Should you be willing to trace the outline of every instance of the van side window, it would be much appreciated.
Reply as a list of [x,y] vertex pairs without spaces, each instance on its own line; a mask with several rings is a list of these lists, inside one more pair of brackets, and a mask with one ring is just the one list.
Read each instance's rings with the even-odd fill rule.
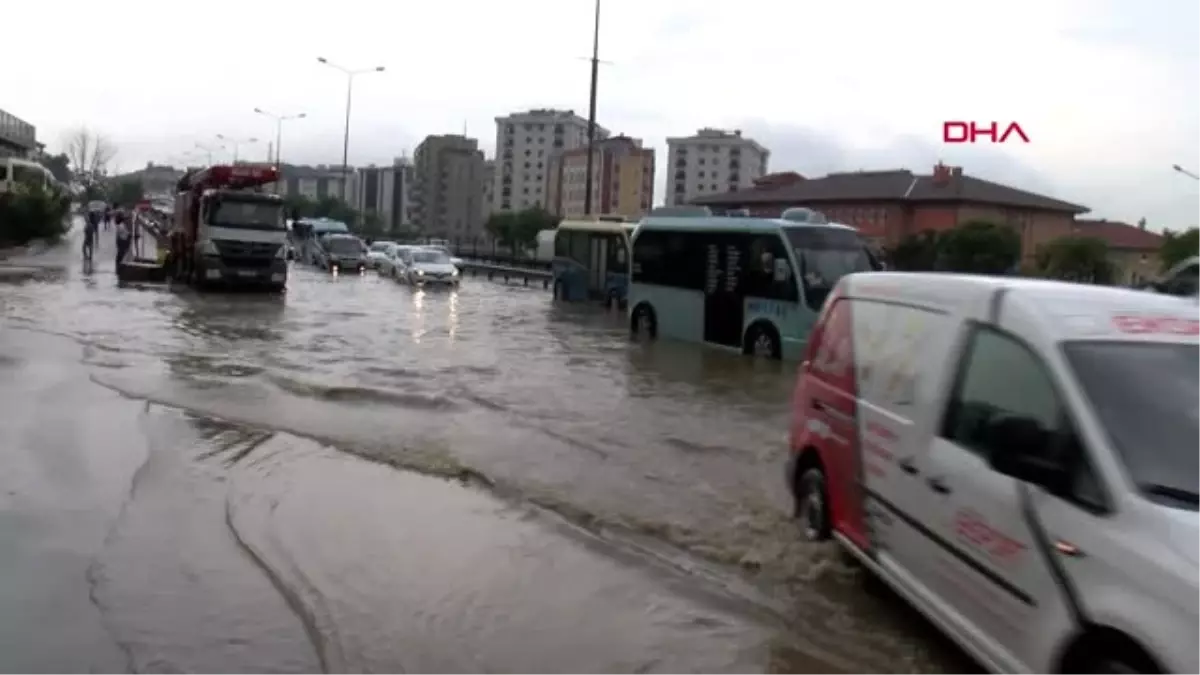
[[996,445],[994,435],[989,432],[991,425],[1003,419],[1019,418],[1034,423],[1050,441],[1047,445],[1055,455],[1068,459],[1073,468],[1073,475],[1066,493],[1060,496],[1093,511],[1105,510],[1106,500],[1099,479],[1089,463],[1082,441],[1070,422],[1065,408],[1052,384],[1053,380],[1043,363],[1028,347],[1012,337],[988,328],[976,327],[959,368],[958,377],[942,421],[941,436],[966,450],[987,459],[1007,448]]
[[977,328],[961,362],[955,389],[952,393],[943,421],[942,436],[987,459],[995,451],[1003,449],[990,446],[989,426],[1003,417],[1017,417],[1035,422],[1047,434],[1058,428],[1062,410],[1050,377],[1038,359],[1023,345],[1010,337],[986,328]]
[[555,255],[558,257],[569,257],[569,240],[571,233],[560,229],[556,234],[555,239]]

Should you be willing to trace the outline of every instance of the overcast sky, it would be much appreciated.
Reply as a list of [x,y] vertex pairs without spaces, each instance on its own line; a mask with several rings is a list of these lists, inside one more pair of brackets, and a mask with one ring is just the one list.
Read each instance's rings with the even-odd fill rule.
[[[692,0],[603,0],[598,121],[612,131],[639,137],[659,150],[661,201],[667,136],[688,135],[701,126],[740,128],[772,150],[771,168],[817,175],[840,170],[907,168],[926,173],[938,159],[963,166],[966,172],[1090,206],[1094,216],[1133,222],[1144,215],[1155,229],[1196,224],[1200,183],[1171,169],[1173,163],[1200,172],[1200,4],[1193,0],[836,0]],[[217,135],[263,139],[240,149],[242,157],[265,157],[275,124],[252,109],[309,115],[284,127],[284,161],[340,164],[346,81],[341,73],[317,63],[317,55],[352,68],[387,67],[355,80],[350,155],[352,164],[383,163],[412,150],[426,134],[468,131],[491,157],[495,147],[495,116],[532,107],[572,108],[586,117],[593,6],[591,0],[285,1],[101,2],[4,2],[6,65],[0,69],[0,107],[38,126],[39,139],[58,150],[67,131],[82,124],[107,134],[119,147],[118,169],[174,160]],[[944,120],[1018,121],[1031,143],[944,146],[940,129]]]

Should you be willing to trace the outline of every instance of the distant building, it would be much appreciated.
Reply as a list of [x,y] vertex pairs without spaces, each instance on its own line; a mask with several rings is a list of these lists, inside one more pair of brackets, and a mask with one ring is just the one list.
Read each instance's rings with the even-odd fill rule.
[[668,162],[665,205],[679,205],[691,203],[695,198],[749,188],[760,177],[767,174],[770,152],[763,146],[751,139],[743,137],[741,130],[727,131],[711,128],[702,128],[693,136],[668,138]]
[[1162,271],[1160,253],[1164,238],[1161,234],[1147,230],[1144,219],[1136,226],[1117,221],[1076,219],[1074,223],[1074,233],[1080,236],[1092,237],[1102,240],[1107,244],[1109,262],[1116,268],[1115,283],[1127,285],[1141,283],[1157,279]]
[[477,140],[460,135],[430,135],[419,145],[414,155],[414,176],[412,192],[412,214],[414,223],[423,233],[449,238],[474,238],[483,235],[482,181],[485,173],[483,153],[479,150]]
[[[355,177],[353,170],[344,178],[341,167],[324,165],[311,166],[283,164],[280,168],[282,179],[277,185],[277,193],[284,197],[301,196],[314,201],[318,201],[327,197],[350,201],[356,190]],[[348,189],[343,193],[343,181],[348,183]]]
[[40,146],[36,139],[36,127],[7,112],[0,110],[0,157],[31,158]]
[[351,201],[351,207],[363,214],[374,214],[386,232],[400,232],[404,225],[412,224],[411,211],[412,203],[411,194],[414,172],[413,165],[407,157],[395,158],[392,166],[377,167],[373,165],[356,170],[356,179],[352,184],[355,191],[354,197]]
[[118,182],[125,181],[140,181],[146,194],[174,194],[178,181],[184,175],[184,170],[165,165],[157,165],[152,162],[148,162],[145,168],[135,171],[115,176],[111,180]]
[[775,217],[788,207],[803,206],[823,212],[829,219],[856,227],[862,235],[880,245],[894,245],[907,236],[927,230],[942,231],[971,220],[983,220],[1011,226],[1021,235],[1023,256],[1030,259],[1042,243],[1073,233],[1075,226],[1075,216],[1089,211],[1086,207],[966,175],[961,168],[938,164],[930,174],[919,175],[907,170],[895,170],[837,173],[811,179],[794,173],[765,175],[751,188],[694,198],[691,203],[707,206],[716,211],[747,209],[752,215]]
[[485,223],[493,210],[493,200],[495,183],[496,163],[494,159],[484,161],[482,178],[481,215]]
[[[591,215],[621,215],[630,218],[639,218],[650,210],[653,203],[655,156],[654,149],[643,148],[641,140],[620,135],[597,142],[593,158],[592,197]],[[566,151],[551,160],[546,207],[552,212],[563,217],[571,218],[585,215],[587,163],[588,151],[586,146]]]
[[[573,110],[535,109],[495,118],[497,127],[496,148],[496,166],[493,189],[493,211],[519,210],[536,206],[547,207],[547,182],[549,161],[559,153],[587,145],[588,120],[575,114]],[[596,139],[608,138],[608,132],[597,124]]]

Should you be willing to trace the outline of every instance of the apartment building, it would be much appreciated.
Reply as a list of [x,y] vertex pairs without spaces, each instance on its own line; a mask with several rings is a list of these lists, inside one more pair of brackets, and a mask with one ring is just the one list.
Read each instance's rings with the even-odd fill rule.
[[411,210],[413,223],[424,233],[449,238],[473,238],[483,235],[482,183],[485,170],[485,160],[476,140],[462,135],[432,135],[425,138],[415,151]]
[[411,197],[414,169],[412,162],[406,157],[395,158],[391,166],[372,166],[356,169],[357,178],[354,182],[355,195],[351,202],[352,207],[362,213],[375,213],[385,232],[399,232],[406,225],[412,223],[411,212],[412,201]]
[[481,205],[482,211],[481,215],[485,223],[493,210],[493,202],[495,182],[496,163],[494,159],[485,160],[483,168]]
[[[496,160],[497,166],[493,186],[493,211],[518,210],[533,207],[547,207],[548,168],[551,158],[564,151],[586,146],[588,138],[588,119],[575,114],[573,110],[536,109],[497,117]],[[596,138],[603,139],[608,137],[608,131],[597,125]]]
[[[285,197],[292,196],[300,196],[316,201],[329,197],[352,202],[353,196],[357,190],[355,173],[353,169],[344,175],[340,166],[323,165],[311,166],[285,164],[280,167],[281,179],[275,186],[275,192]],[[346,190],[343,190],[343,182],[347,183]]]
[[[620,135],[597,142],[593,156],[592,199],[591,214],[619,215],[631,218],[639,218],[650,210],[653,203],[655,168],[655,154],[653,149],[643,148],[641,139]],[[547,195],[547,209],[564,218],[581,217],[589,212],[586,208],[587,164],[588,151],[587,146],[566,151],[551,159]]]
[[35,126],[3,110],[0,110],[0,157],[10,157],[27,158],[32,157],[39,145],[36,139],[36,130]]
[[694,136],[668,138],[668,172],[665,205],[686,204],[697,198],[753,187],[755,180],[768,173],[769,150],[753,140],[742,136],[741,130],[728,131],[712,128],[702,128]]

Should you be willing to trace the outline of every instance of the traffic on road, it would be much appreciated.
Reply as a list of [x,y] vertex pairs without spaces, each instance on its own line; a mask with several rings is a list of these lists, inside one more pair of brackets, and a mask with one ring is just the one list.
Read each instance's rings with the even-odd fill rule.
[[[965,672],[977,670],[1156,672],[1195,670],[1196,597],[1195,493],[1196,455],[1179,444],[1196,440],[1196,324],[1194,299],[1060,284],[882,273],[870,253],[809,213],[794,213],[778,221],[669,215],[633,228],[576,228],[565,242],[631,273],[613,302],[570,303],[566,289],[487,282],[428,244],[370,246],[326,221],[293,224],[285,293],[216,293],[175,284],[120,283],[104,265],[83,269],[73,243],[39,257],[26,275],[0,277],[0,360],[7,400],[19,400],[0,477],[11,519],[0,597],[23,598],[64,629],[54,640],[14,615],[0,618],[0,666],[41,670],[687,672]],[[1136,359],[1162,375],[1134,397],[1155,422],[1156,465],[1122,402],[1096,394],[1092,346],[1163,347]],[[937,402],[971,387],[969,331],[1006,338],[1031,370],[992,363],[983,383],[1014,377],[1015,398],[957,406],[950,436]],[[601,299],[615,287],[607,274],[584,280],[563,264],[584,297]]]

